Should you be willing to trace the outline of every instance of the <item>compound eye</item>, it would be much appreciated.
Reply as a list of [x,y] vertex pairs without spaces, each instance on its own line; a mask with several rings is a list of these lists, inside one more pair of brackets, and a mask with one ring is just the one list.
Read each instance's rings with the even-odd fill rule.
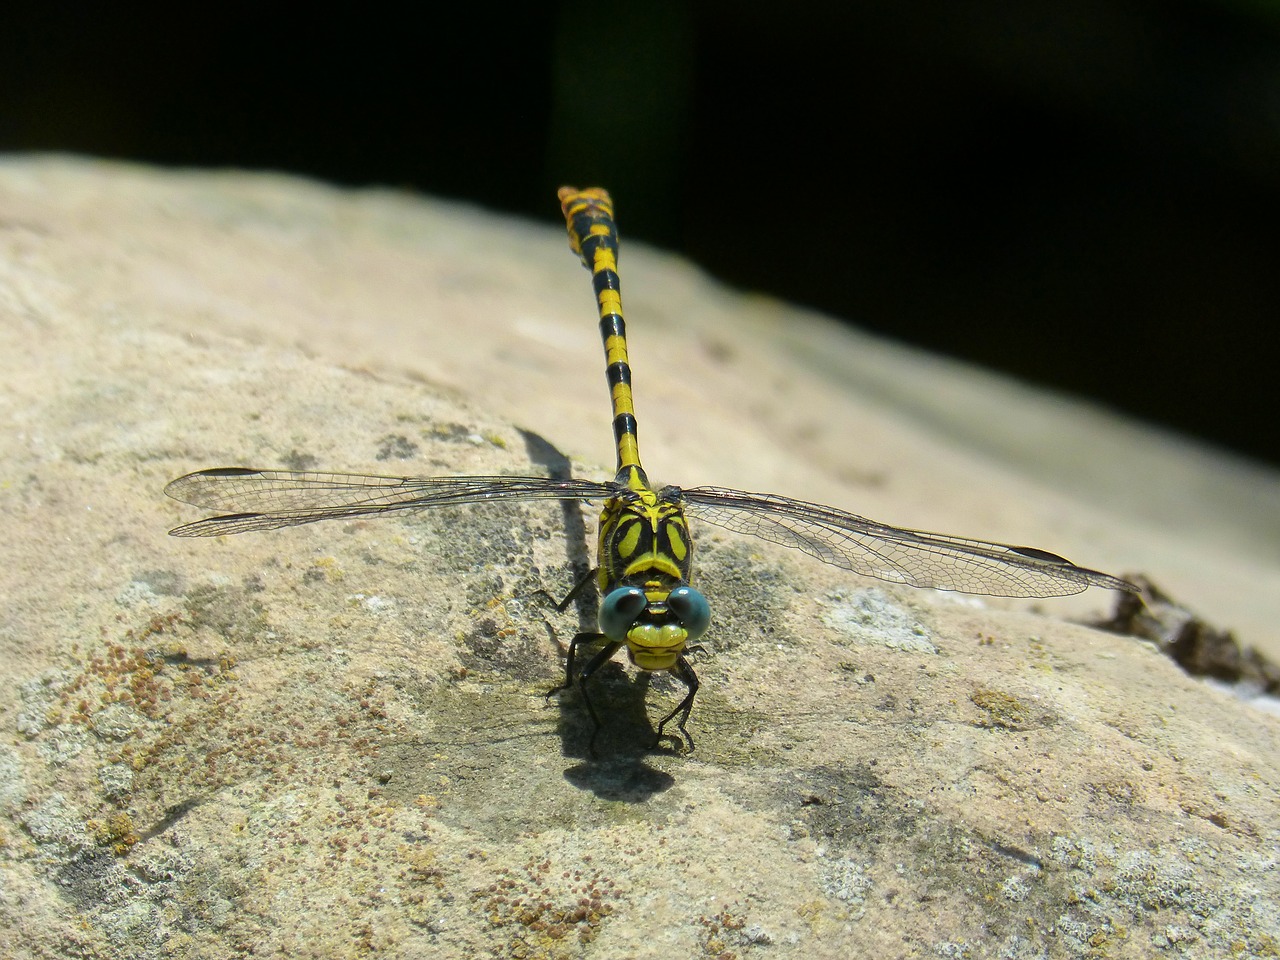
[[689,586],[681,586],[672,590],[667,599],[668,606],[687,631],[689,641],[693,641],[704,635],[710,624],[711,614],[708,601],[700,592]]
[[626,641],[628,631],[648,605],[648,600],[643,590],[635,586],[616,588],[606,595],[600,606],[598,621],[602,633],[612,641],[622,643]]

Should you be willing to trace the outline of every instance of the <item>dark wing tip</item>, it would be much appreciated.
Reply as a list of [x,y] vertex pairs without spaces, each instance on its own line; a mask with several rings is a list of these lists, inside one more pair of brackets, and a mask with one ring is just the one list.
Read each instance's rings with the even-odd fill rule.
[[242,477],[260,474],[264,471],[252,468],[236,467],[223,467],[198,470],[183,475],[169,482],[164,489],[165,493],[178,499],[175,493],[200,478]]
[[1127,580],[1099,571],[1077,566],[1062,556],[1035,547],[1019,546],[1010,546],[1009,551],[1032,560],[1055,566],[1082,575],[1084,585],[1105,587],[1132,593],[1139,593],[1141,588]]
[[222,468],[210,468],[198,471],[190,475],[199,475],[223,477],[252,475],[264,472],[256,468],[233,467],[224,467]]
[[1028,558],[1047,563],[1069,567],[1076,566],[1064,557],[1039,548],[1024,546],[1011,546],[1007,548],[1012,552]]

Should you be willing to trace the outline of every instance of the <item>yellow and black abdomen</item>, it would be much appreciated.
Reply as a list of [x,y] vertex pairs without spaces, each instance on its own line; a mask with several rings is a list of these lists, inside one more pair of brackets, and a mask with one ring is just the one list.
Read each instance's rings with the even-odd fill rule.
[[612,407],[619,493],[605,502],[600,522],[598,583],[602,597],[598,616],[601,633],[614,646],[625,644],[632,662],[646,670],[675,670],[691,691],[677,711],[686,718],[698,681],[683,656],[688,645],[703,635],[711,619],[706,599],[689,585],[693,554],[681,500],[654,492],[640,463],[637,428],[617,266],[618,240],[609,193],[599,188],[581,190],[565,187],[559,193],[572,248],[591,272],[596,297]]
[[606,377],[610,393],[613,416],[613,428],[617,457],[618,480],[637,490],[649,487],[639,459],[637,425],[634,408],[625,326],[622,309],[619,277],[617,271],[618,237],[613,217],[612,201],[607,192],[598,188],[580,190],[564,187],[559,194],[569,233],[571,246],[591,273],[599,313],[599,328],[606,356]]

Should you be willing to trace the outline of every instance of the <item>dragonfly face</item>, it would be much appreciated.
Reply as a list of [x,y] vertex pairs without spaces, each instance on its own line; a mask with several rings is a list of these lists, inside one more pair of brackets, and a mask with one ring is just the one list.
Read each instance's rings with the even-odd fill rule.
[[652,491],[646,485],[606,502],[601,517],[599,540],[599,587],[603,597],[599,614],[600,631],[612,642],[625,645],[632,663],[643,670],[671,670],[689,645],[704,634],[710,623],[710,607],[703,595],[688,584],[692,573],[692,547],[683,508],[678,496]]

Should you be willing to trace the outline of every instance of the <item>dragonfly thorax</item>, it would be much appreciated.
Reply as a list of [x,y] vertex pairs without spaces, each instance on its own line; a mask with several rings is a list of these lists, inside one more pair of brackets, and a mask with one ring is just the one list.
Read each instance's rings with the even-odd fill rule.
[[692,569],[692,546],[682,503],[678,500],[668,499],[650,489],[631,491],[606,501],[601,516],[598,542],[599,584],[602,594],[621,584],[663,585],[669,588],[690,581]]
[[599,615],[600,631],[613,642],[626,645],[631,661],[645,671],[672,669],[691,641],[695,641],[706,631],[710,618],[709,606],[703,595],[688,585],[692,572],[692,552],[683,507],[678,498],[669,498],[644,484],[606,502],[601,517],[599,540],[599,585],[603,598]]

